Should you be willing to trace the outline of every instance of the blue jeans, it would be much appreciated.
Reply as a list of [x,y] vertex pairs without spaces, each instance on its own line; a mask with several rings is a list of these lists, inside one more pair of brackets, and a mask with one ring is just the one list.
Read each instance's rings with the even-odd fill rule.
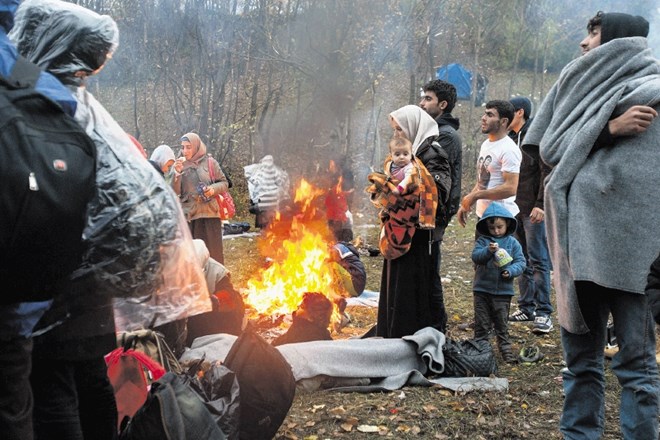
[[528,215],[517,214],[518,227],[515,236],[522,246],[527,265],[525,270],[519,278],[519,289],[518,308],[529,316],[535,312],[537,316],[549,316],[554,310],[550,301],[551,283],[550,274],[551,266],[548,249],[544,222],[532,223]]
[[596,440],[602,437],[604,429],[604,394],[605,388],[604,365],[604,352],[608,314],[612,313],[619,351],[613,358],[610,366],[622,387],[620,406],[620,423],[624,439],[658,439],[658,424],[660,383],[655,355],[655,323],[651,315],[646,294],[636,294],[605,288],[590,282],[576,282],[580,309],[591,332],[584,334],[572,334],[562,328],[561,333],[564,355],[568,370],[563,375],[565,396],[560,428],[565,440]]

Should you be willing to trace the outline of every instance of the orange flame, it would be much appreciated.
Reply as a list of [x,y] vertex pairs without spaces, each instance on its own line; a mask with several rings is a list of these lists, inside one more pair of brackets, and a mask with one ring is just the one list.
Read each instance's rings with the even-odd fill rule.
[[[315,187],[303,178],[296,190],[294,200],[296,213],[279,213],[258,242],[258,247],[262,255],[273,260],[270,266],[258,272],[247,282],[247,286],[243,293],[244,299],[259,315],[273,315],[288,314],[296,310],[302,301],[305,292],[321,292],[331,300],[346,295],[336,264],[332,262],[330,251],[335,241],[328,227],[323,206],[325,191]],[[335,306],[333,322],[340,318]]]

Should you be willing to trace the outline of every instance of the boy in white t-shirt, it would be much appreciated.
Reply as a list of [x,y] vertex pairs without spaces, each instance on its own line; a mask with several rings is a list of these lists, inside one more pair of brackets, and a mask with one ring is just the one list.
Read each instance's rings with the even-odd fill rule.
[[483,133],[488,135],[488,139],[482,144],[477,165],[477,182],[471,192],[463,198],[457,216],[459,223],[465,227],[468,214],[476,203],[476,215],[481,218],[488,205],[493,201],[499,201],[514,217],[519,210],[515,202],[522,153],[516,144],[507,136],[508,128],[514,114],[514,108],[508,101],[494,100],[488,102],[481,120],[481,129]]

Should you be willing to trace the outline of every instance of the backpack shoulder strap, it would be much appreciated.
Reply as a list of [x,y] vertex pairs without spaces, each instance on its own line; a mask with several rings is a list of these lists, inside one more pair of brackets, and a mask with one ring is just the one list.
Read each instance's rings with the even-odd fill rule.
[[34,88],[38,80],[42,70],[36,65],[20,55],[19,55],[13,67],[10,75],[6,80],[9,84],[11,86],[15,88]]
[[215,181],[215,178],[213,168],[212,160],[212,156],[209,154],[207,157],[209,173],[210,178],[212,183],[216,182]]

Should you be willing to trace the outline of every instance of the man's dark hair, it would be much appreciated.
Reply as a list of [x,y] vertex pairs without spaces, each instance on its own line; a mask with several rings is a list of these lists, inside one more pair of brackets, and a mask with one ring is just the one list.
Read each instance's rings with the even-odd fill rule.
[[590,19],[587,25],[587,29],[590,34],[594,28],[598,26],[602,26],[602,18],[604,14],[604,12],[602,11],[598,11],[596,15]]
[[457,98],[457,94],[455,86],[448,82],[441,80],[432,80],[423,86],[423,91],[431,91],[436,95],[438,102],[445,101],[447,102],[447,106],[443,111],[443,113],[451,113],[451,112],[455,106]]
[[514,113],[515,111],[513,105],[509,101],[499,100],[491,100],[486,103],[485,108],[488,109],[493,109],[493,108],[497,110],[500,118],[507,118],[509,123],[511,123],[513,119]]
[[511,224],[512,219],[510,218],[497,216],[487,217],[486,220],[487,224],[491,225],[494,224],[495,221],[499,219],[503,220],[507,226],[508,228]]
[[524,112],[523,117],[526,122],[530,118],[532,110],[532,106],[531,102],[528,98],[521,96],[516,96],[509,101],[513,106],[514,112],[523,109]]

